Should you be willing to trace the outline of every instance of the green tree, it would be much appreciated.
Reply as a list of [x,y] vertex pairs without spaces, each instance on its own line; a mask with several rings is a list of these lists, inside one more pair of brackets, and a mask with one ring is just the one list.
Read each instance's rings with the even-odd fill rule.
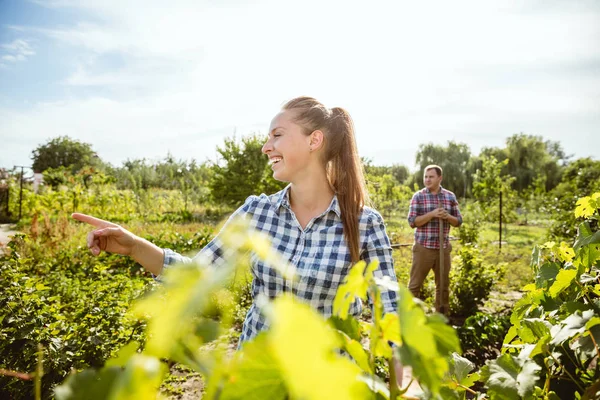
[[381,177],[385,175],[392,175],[398,184],[404,184],[409,177],[410,173],[409,169],[405,165],[399,164],[394,164],[391,166],[377,166],[373,165],[372,160],[367,158],[362,157],[362,161],[365,172],[365,174],[373,176]]
[[516,194],[512,188],[512,184],[515,179],[514,177],[505,175],[502,172],[503,167],[508,163],[508,160],[500,161],[493,157],[484,156],[480,157],[482,163],[482,167],[476,171],[473,177],[473,194],[484,214],[489,221],[499,221],[499,216],[500,195],[502,192],[503,209],[502,207],[503,221],[509,222],[515,217],[514,213],[516,206]]
[[551,190],[560,182],[563,168],[568,158],[561,146],[559,142],[544,140],[542,136],[529,135],[522,133],[511,135],[506,141],[506,146],[504,149],[496,148],[486,148],[482,150],[482,154],[488,156],[493,156],[499,161],[509,160],[503,169],[503,173],[515,177],[513,184],[513,189],[522,192],[531,186],[538,177],[543,177],[545,180],[546,190]]
[[85,166],[93,166],[97,167],[102,166],[103,163],[92,148],[90,144],[69,138],[68,136],[60,136],[50,140],[46,143],[39,146],[32,152],[33,170],[37,172],[43,172],[50,168],[56,168],[63,167],[67,168],[73,173],[75,173]]
[[600,191],[600,161],[594,160],[590,158],[582,158],[570,163],[565,167],[561,182],[549,193],[548,199],[547,210],[552,213],[553,219],[552,225],[550,228],[550,236],[554,239],[567,239],[573,237],[577,231],[577,221],[572,211],[575,207],[577,200],[580,198],[595,192]]
[[225,139],[223,146],[216,147],[221,159],[213,165],[213,174],[209,183],[212,196],[216,201],[220,201],[234,206],[239,205],[250,195],[264,193],[271,194],[284,187],[285,183],[277,181],[272,177],[272,172],[268,162],[268,158],[260,152],[266,137],[256,134],[252,134],[238,140],[234,137]]
[[436,164],[442,167],[444,176],[442,184],[443,187],[454,192],[459,197],[464,197],[468,191],[469,183],[467,177],[467,167],[472,154],[467,144],[448,141],[447,146],[430,143],[420,145],[416,157],[416,162],[418,169],[414,174],[410,183],[410,187],[415,183],[421,186],[424,169],[427,165]]

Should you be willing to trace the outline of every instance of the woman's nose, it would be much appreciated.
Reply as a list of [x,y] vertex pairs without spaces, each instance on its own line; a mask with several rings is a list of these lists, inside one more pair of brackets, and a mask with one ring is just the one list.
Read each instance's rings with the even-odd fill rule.
[[261,150],[263,154],[268,154],[268,152],[272,150],[271,140],[269,138],[263,145]]

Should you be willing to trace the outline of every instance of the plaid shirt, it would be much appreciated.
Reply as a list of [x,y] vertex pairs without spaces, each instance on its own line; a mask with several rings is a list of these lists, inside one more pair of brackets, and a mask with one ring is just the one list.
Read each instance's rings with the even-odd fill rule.
[[[440,200],[449,214],[457,218],[460,226],[462,223],[462,217],[459,210],[457,200],[454,193],[445,189],[440,186],[440,191],[436,194],[425,188],[415,193],[411,200],[408,216],[408,222],[412,228],[416,228],[415,232],[415,242],[420,244],[427,248],[435,249],[439,249],[439,218],[434,218],[424,225],[416,227],[415,222],[416,217],[423,215],[439,207]],[[449,238],[450,224],[446,220],[444,223],[444,248],[449,247]]]
[[[264,194],[248,197],[244,205],[234,212],[230,219],[238,215],[245,215],[250,218],[251,226],[268,234],[271,238],[273,248],[277,249],[287,260],[296,267],[299,279],[291,289],[292,293],[313,307],[326,317],[330,317],[333,312],[333,303],[338,287],[343,281],[352,265],[350,252],[344,237],[339,204],[335,195],[330,205],[323,213],[310,221],[303,231],[290,206],[288,185],[284,190],[269,196]],[[359,218],[359,235],[360,257],[368,263],[378,258],[380,265],[373,275],[377,277],[389,276],[395,283],[396,277],[393,265],[391,245],[381,215],[372,209],[365,206]],[[289,284],[285,286],[284,279],[275,270],[251,254],[253,280],[252,287],[254,299],[261,293],[272,299],[284,291],[290,291]],[[244,322],[240,342],[252,339],[261,331],[268,328],[268,323],[254,301],[250,308]],[[208,256],[216,266],[223,261],[223,252],[222,245],[218,235],[193,258]],[[382,288],[382,300],[385,312],[396,312],[396,292]],[[189,258],[180,255],[166,248],[164,266],[180,262],[192,262]],[[349,315],[358,316],[362,313],[362,302],[357,297],[350,308]]]

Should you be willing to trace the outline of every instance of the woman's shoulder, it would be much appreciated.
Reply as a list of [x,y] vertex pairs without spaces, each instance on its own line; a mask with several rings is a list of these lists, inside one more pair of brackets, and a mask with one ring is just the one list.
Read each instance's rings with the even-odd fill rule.
[[362,210],[360,220],[363,221],[368,224],[379,223],[383,223],[383,218],[379,212],[373,208],[372,207],[364,206]]
[[280,191],[273,194],[268,195],[264,193],[257,195],[252,195],[247,198],[243,206],[241,207],[243,211],[249,213],[253,213],[259,210],[263,210],[267,208],[277,208],[286,200],[287,196],[287,187]]

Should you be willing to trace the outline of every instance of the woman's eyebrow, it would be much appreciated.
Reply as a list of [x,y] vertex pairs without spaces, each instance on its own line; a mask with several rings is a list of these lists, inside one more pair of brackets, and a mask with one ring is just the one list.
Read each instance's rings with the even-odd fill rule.
[[285,129],[284,128],[280,126],[277,126],[273,128],[270,132],[270,134],[272,134],[276,131],[278,130],[285,131]]

